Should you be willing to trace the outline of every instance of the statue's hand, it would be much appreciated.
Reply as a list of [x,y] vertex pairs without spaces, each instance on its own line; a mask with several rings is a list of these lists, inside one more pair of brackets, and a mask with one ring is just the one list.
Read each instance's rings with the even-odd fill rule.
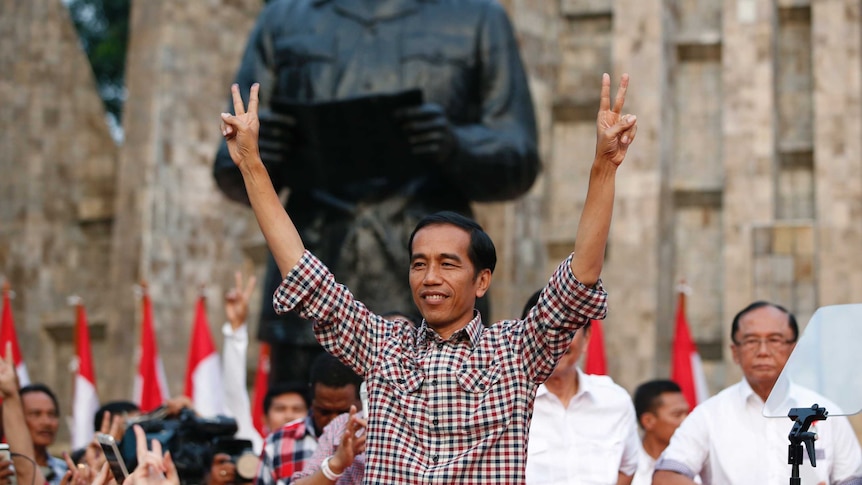
[[457,147],[457,142],[451,125],[442,107],[435,103],[426,103],[418,106],[405,108],[395,111],[396,120],[400,123],[406,134],[414,155],[429,157],[438,162],[446,161],[454,155]]
[[261,158],[267,165],[284,163],[288,160],[288,156],[294,146],[296,139],[296,120],[292,117],[288,115],[275,113],[269,110],[261,110],[259,114],[260,123],[259,146]]

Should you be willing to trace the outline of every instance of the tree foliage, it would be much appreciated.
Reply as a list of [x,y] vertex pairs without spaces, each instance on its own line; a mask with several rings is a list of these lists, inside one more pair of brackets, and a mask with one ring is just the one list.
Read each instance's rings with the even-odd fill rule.
[[119,125],[125,94],[124,71],[129,32],[130,0],[65,0],[73,22],[78,32],[81,44],[91,63],[100,94],[104,102],[106,110]]

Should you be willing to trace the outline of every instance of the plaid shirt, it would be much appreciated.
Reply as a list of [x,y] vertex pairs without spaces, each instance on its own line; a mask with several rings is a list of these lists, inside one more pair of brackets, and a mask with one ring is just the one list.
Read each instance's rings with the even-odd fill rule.
[[291,477],[295,472],[303,469],[304,464],[312,455],[317,447],[317,439],[313,433],[313,429],[308,420],[312,418],[308,417],[303,420],[296,420],[286,424],[281,428],[273,432],[266,438],[254,485],[285,485],[291,482]]
[[599,282],[591,289],[577,281],[570,269],[571,255],[554,273],[537,304],[525,320],[504,320],[485,328],[478,313],[469,324],[444,341],[423,321],[418,327],[403,321],[388,321],[370,311],[343,286],[335,282],[332,273],[308,251],[287,275],[274,295],[274,307],[279,314],[293,309],[314,322],[316,336],[324,348],[365,377],[368,386],[370,414],[365,483],[480,484],[523,483],[528,432],[537,387],[548,378],[576,331],[590,319],[601,319],[605,316],[607,296]]
[[[341,443],[341,439],[349,419],[349,413],[343,413],[332,420],[324,429],[318,440],[318,447],[303,469],[293,475],[292,480],[297,480],[304,477],[313,475],[318,470],[325,459],[335,454],[336,450]],[[343,471],[343,476],[337,480],[336,485],[357,485],[362,483],[365,464],[365,453],[356,456],[351,466]]]

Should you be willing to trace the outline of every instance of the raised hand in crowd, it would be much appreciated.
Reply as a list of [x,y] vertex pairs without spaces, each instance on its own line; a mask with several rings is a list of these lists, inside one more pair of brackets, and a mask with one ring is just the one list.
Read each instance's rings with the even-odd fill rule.
[[19,484],[45,485],[45,477],[35,465],[35,454],[32,437],[26,423],[21,397],[18,391],[19,387],[13,357],[11,342],[7,342],[3,357],[0,361],[0,393],[2,393],[3,403],[2,421],[6,439],[10,446],[10,451],[13,455],[13,461],[17,478]]
[[147,448],[147,441],[145,433],[139,425],[133,425],[136,442],[136,451],[138,464],[134,471],[124,480],[123,485],[179,485],[180,481],[176,467],[169,452],[163,454],[161,444],[158,440],[152,440],[151,449]]
[[248,302],[255,287],[256,281],[255,276],[250,276],[243,288],[243,277],[241,271],[235,271],[235,286],[228,291],[225,296],[225,310],[228,321],[234,331],[241,327],[246,322],[248,313]]
[[5,459],[0,459],[0,485],[11,485],[16,475],[14,466],[11,459]]

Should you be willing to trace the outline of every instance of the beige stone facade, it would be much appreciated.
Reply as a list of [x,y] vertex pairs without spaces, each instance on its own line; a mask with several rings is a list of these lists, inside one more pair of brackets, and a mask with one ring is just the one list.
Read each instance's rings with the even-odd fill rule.
[[[859,0],[503,0],[513,19],[530,73],[540,130],[544,172],[529,194],[516,202],[478,206],[479,218],[493,236],[501,253],[492,291],[493,319],[517,316],[525,299],[545,282],[553,267],[571,250],[592,156],[600,73],[631,73],[632,84],[626,110],[639,115],[639,137],[619,175],[617,199],[604,276],[612,304],[604,329],[611,375],[629,391],[644,379],[667,376],[677,284],[683,279],[690,288],[687,317],[705,360],[712,393],[740,378],[728,351],[730,318],[753,299],[771,299],[795,311],[803,325],[818,306],[862,301],[862,38]],[[124,116],[125,142],[118,149],[109,136],[85,58],[60,0],[0,0],[0,115],[3,119],[0,188],[0,271],[18,293],[13,305],[31,376],[54,386],[69,413],[71,389],[67,379],[73,314],[65,299],[73,293],[84,297],[94,325],[99,391],[103,399],[130,397],[140,312],[134,285],[146,279],[155,305],[156,327],[173,394],[181,394],[194,299],[205,282],[211,327],[216,335],[224,315],[218,303],[236,268],[260,274],[263,266],[260,235],[248,209],[226,201],[212,183],[211,162],[219,138],[217,115],[225,106],[228,87],[260,0],[134,1],[127,75],[128,98]]]

